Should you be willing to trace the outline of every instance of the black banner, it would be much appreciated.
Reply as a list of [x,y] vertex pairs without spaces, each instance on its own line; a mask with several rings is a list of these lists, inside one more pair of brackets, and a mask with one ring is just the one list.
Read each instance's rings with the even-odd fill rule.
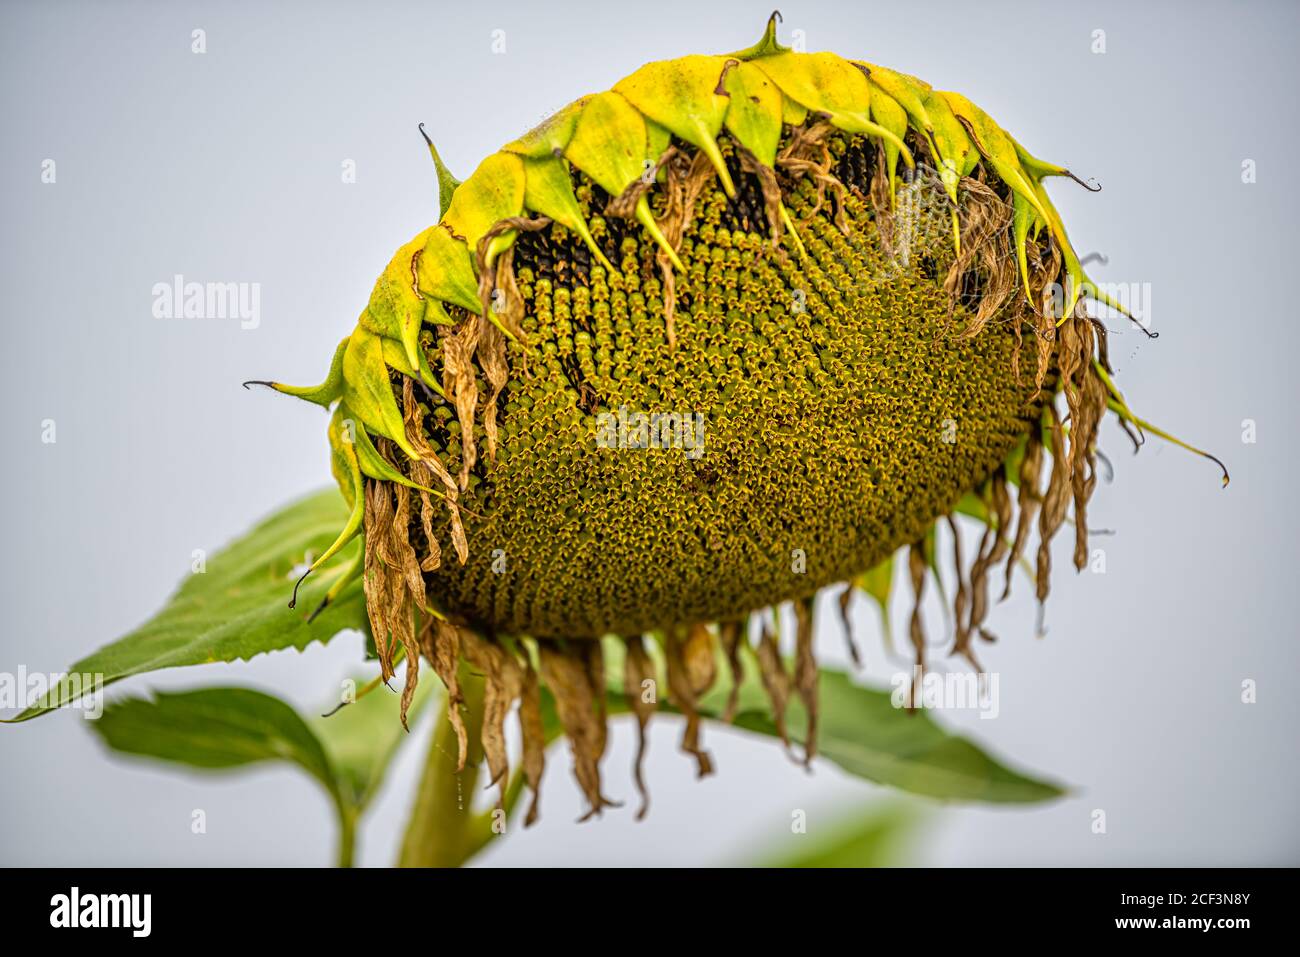
[[1186,869],[1079,870],[1071,869],[812,871],[734,870],[498,870],[424,871],[36,869],[9,871],[0,902],[1,926],[18,941],[37,936],[67,943],[159,941],[190,944],[293,943],[332,949],[353,944],[380,944],[395,932],[408,941],[428,932],[431,945],[444,946],[449,936],[486,947],[509,940],[550,946],[561,940],[615,941],[593,933],[646,934],[645,946],[674,932],[665,922],[679,922],[694,940],[714,935],[733,944],[754,936],[836,927],[874,943],[880,934],[921,942],[931,932],[941,947],[954,934],[973,932],[985,943],[1020,940],[1123,938],[1183,944],[1196,937],[1225,944],[1262,930],[1276,935],[1284,929],[1296,874],[1290,870]]

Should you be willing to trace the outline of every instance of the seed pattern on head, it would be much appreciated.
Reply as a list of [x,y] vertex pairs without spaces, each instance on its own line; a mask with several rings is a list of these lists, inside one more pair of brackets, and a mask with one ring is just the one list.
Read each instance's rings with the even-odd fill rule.
[[[1087,316],[1085,299],[1118,307],[1084,272],[1042,183],[1069,170],[1037,159],[969,100],[894,71],[828,53],[798,54],[776,44],[773,20],[762,40],[747,51],[650,63],[605,92],[581,98],[486,160],[462,183],[454,183],[430,142],[442,186],[440,221],[397,251],[320,387],[272,387],[336,410],[329,430],[333,470],[353,512],[320,566],[354,535],[366,539],[361,561],[328,597],[359,573],[384,678],[407,657],[406,713],[422,653],[449,690],[449,716],[467,753],[455,668],[462,657],[488,678],[483,749],[503,801],[509,774],[503,722],[518,701],[526,782],[536,790],[542,772],[539,676],[551,693],[593,815],[609,805],[598,768],[605,749],[603,636],[620,636],[625,652],[622,681],[643,737],[661,664],[665,698],[687,719],[682,744],[704,776],[714,767],[700,740],[697,699],[748,652],[762,677],[783,739],[786,701],[798,696],[809,719],[803,761],[817,754],[812,597],[836,581],[877,594],[880,568],[905,547],[918,604],[909,633],[921,668],[926,645],[919,608],[939,522],[951,525],[956,575],[953,651],[978,667],[973,638],[992,639],[985,625],[991,576],[1023,562],[1037,518],[1037,596],[1048,596],[1051,540],[1073,509],[1076,566],[1087,563],[1086,507],[1094,489],[1097,427],[1108,409],[1136,436],[1155,429],[1134,416],[1111,378],[1103,327]],[[757,647],[748,642],[750,613],[792,601],[798,626],[787,648],[763,625]],[[987,526],[966,565],[954,514],[978,515]],[[649,656],[642,637],[656,637],[662,653]]]
[[[465,566],[444,562],[430,578],[443,609],[478,627],[541,638],[646,633],[664,622],[719,621],[817,590],[870,567],[916,536],[1001,463],[1035,418],[1034,381],[1011,374],[1016,344],[1008,329],[1021,304],[1009,303],[998,329],[980,337],[950,334],[949,298],[936,278],[954,260],[945,235],[917,247],[908,267],[890,261],[873,226],[871,204],[846,189],[837,206],[848,236],[817,208],[817,185],[802,177],[784,200],[801,226],[806,254],[797,258],[771,245],[757,184],[736,166],[737,202],[729,201],[715,178],[701,194],[677,252],[683,268],[675,276],[677,345],[669,347],[654,240],[591,215],[596,246],[622,268],[607,272],[572,235],[549,229],[519,237],[512,262],[523,309],[521,341],[508,347],[517,368],[527,355],[529,373],[511,377],[499,418],[497,456],[478,459],[459,503],[471,518],[474,545]],[[705,453],[694,459],[684,450],[599,449],[597,416],[623,410],[701,416]],[[429,439],[452,466],[464,461],[463,422],[447,415]],[[584,212],[606,204],[597,187],[579,175],[576,192]],[[806,553],[807,567],[791,571],[792,550]],[[837,137],[827,150],[843,155],[851,141]],[[735,156],[725,136],[719,150],[725,161]],[[960,421],[954,436],[945,435],[944,420]]]

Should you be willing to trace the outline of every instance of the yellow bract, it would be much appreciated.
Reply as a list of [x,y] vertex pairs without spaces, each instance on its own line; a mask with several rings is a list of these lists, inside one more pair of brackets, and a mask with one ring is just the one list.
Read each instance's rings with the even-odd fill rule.
[[[420,235],[424,250],[414,267],[420,293],[441,302],[425,306],[421,317],[413,310],[392,310],[389,290],[380,288],[362,324],[376,334],[402,343],[411,366],[420,320],[439,325],[452,321],[441,304],[481,313],[477,256],[479,240],[501,221],[522,216],[547,216],[577,234],[606,269],[610,268],[572,194],[571,173],[579,170],[616,199],[640,180],[653,187],[653,168],[674,138],[706,153],[727,195],[734,198],[737,187],[717,145],[725,131],[770,169],[775,166],[783,125],[802,125],[815,115],[825,117],[838,129],[871,137],[884,148],[892,194],[897,190],[897,159],[914,164],[907,136],[926,146],[954,208],[961,182],[983,160],[1028,211],[1017,213],[1017,259],[1045,225],[1060,248],[1071,280],[1070,308],[1080,294],[1103,296],[1083,272],[1041,184],[1046,176],[1070,176],[1067,169],[1035,158],[968,99],[956,93],[939,92],[914,76],[827,52],[798,54],[769,39],[731,56],[695,55],[647,64],[602,93],[582,97],[483,161],[471,176],[457,186],[439,226]],[[681,268],[677,252],[659,230],[644,194],[626,208],[659,245],[675,269]],[[484,252],[487,267],[517,239],[517,229],[504,227]],[[400,256],[389,270],[401,275]]]
[[675,60],[650,63],[615,85],[614,91],[623,95],[640,112],[686,142],[704,151],[713,164],[725,191],[730,196],[735,196],[735,188],[715,140],[721,129],[731,103],[721,84],[727,58],[714,56],[688,56]]

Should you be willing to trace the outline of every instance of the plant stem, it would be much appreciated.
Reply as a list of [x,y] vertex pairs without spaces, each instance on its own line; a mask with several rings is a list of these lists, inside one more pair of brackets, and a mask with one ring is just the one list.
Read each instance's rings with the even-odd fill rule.
[[340,833],[337,860],[337,866],[341,868],[350,868],[354,866],[354,861],[356,842],[356,833],[357,813],[354,808],[346,807],[339,810]]
[[472,809],[483,755],[480,740],[485,682],[482,676],[473,675],[462,665],[457,677],[464,700],[462,714],[468,739],[467,757],[464,770],[458,774],[456,770],[458,744],[456,734],[445,712],[438,719],[398,858],[398,867],[457,867],[466,862],[482,844],[474,839],[473,831],[480,818]]

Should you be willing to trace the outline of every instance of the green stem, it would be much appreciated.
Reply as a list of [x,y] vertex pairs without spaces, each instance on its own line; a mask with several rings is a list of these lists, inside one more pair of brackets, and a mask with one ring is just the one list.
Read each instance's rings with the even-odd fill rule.
[[480,739],[485,681],[462,666],[458,678],[464,700],[462,713],[468,738],[467,760],[463,772],[456,772],[458,741],[454,730],[444,711],[438,719],[398,858],[398,867],[457,867],[465,863],[481,845],[473,833],[480,817],[471,810],[479,779],[479,768],[483,757]]
[[339,844],[337,859],[337,866],[341,868],[350,868],[354,866],[354,862],[356,843],[356,827],[358,814],[356,809],[351,807],[341,807],[338,812],[340,825]]
[[[499,831],[495,827],[497,809],[495,805],[486,812],[478,816],[467,836],[468,841],[466,859],[474,857],[490,843],[504,833],[504,829]],[[524,794],[524,778],[522,772],[516,771],[509,781],[504,798],[505,821],[513,819],[519,799]]]

